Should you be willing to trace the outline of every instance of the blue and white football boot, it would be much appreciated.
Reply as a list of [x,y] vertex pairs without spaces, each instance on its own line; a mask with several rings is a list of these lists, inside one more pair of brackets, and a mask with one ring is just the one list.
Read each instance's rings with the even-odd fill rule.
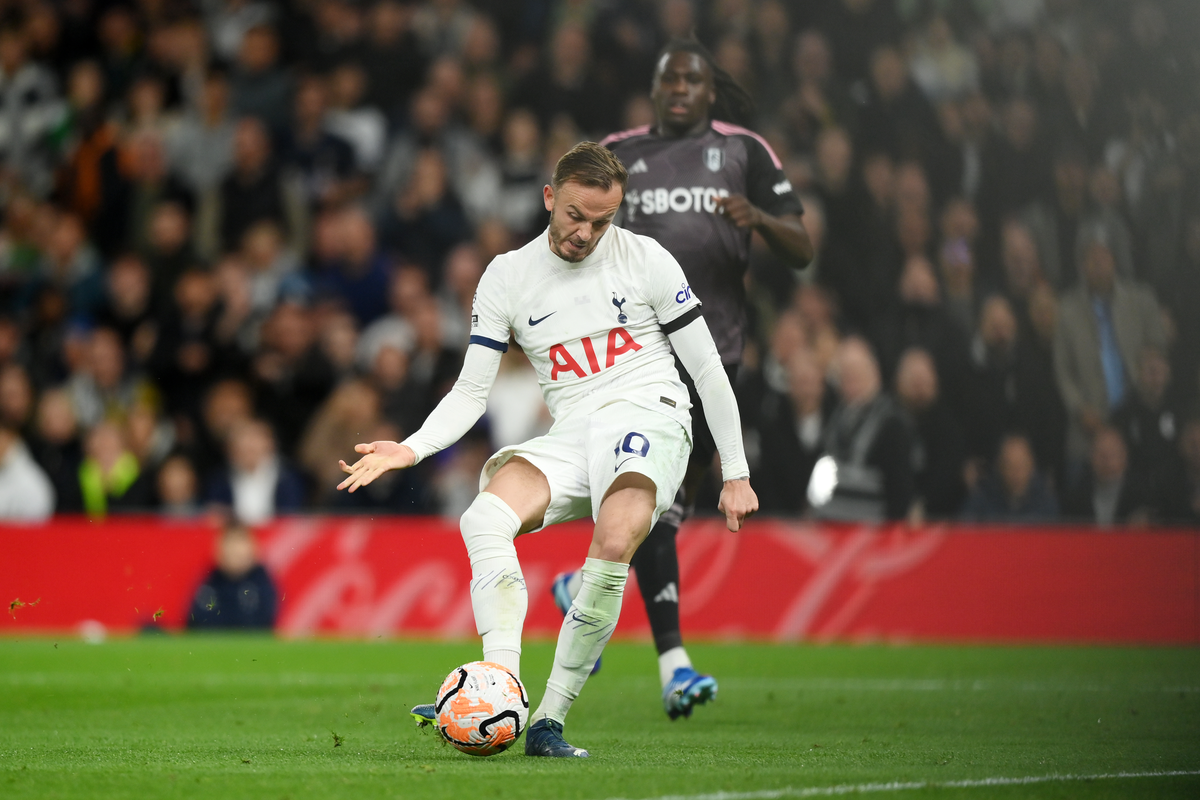
[[417,723],[419,728],[423,728],[428,725],[432,725],[436,723],[436,713],[435,704],[421,704],[413,707],[410,712],[411,715]]
[[[574,599],[569,592],[569,583],[578,576],[578,571],[560,573],[554,579],[551,586],[551,592],[556,606],[565,619]],[[590,674],[594,675],[600,670],[602,658],[598,658],[592,669]]]
[[708,702],[716,698],[718,687],[716,679],[710,675],[700,674],[690,667],[679,667],[674,672],[671,680],[663,690],[663,702],[665,711],[672,720],[682,717],[690,717],[694,707]]
[[549,719],[542,719],[532,725],[527,729],[525,751],[527,756],[564,757],[569,758],[586,758],[590,755],[587,750],[575,747],[566,742],[563,736],[563,727],[561,722]]

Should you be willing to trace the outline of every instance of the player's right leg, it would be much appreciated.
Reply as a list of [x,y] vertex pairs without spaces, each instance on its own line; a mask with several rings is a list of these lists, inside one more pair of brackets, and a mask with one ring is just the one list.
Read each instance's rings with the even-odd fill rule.
[[540,527],[552,497],[547,478],[541,471],[523,458],[515,457],[507,461],[496,473],[461,518],[460,526],[472,568],[470,592],[477,629],[482,638],[484,659],[506,667],[519,677],[520,672],[521,635],[528,604],[527,591],[514,543],[516,535]]

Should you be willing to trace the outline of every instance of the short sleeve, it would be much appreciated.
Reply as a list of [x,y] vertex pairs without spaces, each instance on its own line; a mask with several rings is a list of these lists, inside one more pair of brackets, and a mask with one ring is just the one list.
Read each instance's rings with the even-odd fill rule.
[[507,294],[503,277],[503,266],[497,258],[488,266],[480,280],[473,300],[469,344],[478,344],[502,352],[507,351],[512,326],[507,311]]
[[651,240],[646,249],[646,274],[650,278],[648,302],[655,310],[660,326],[668,334],[700,316],[701,301],[692,290],[682,268],[671,254],[659,244]]
[[741,136],[747,148],[747,197],[751,203],[773,216],[794,215],[803,215],[803,207],[784,171],[777,157],[767,145],[754,136]]

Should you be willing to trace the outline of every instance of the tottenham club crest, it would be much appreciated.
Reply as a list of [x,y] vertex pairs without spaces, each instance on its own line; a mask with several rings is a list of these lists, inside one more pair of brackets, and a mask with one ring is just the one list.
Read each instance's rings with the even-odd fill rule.
[[626,302],[626,298],[617,299],[617,295],[614,291],[612,294],[612,304],[616,307],[618,314],[617,319],[619,324],[623,324],[627,323],[628,319],[627,315],[623,312],[622,305]]
[[717,147],[709,147],[704,152],[704,161],[707,168],[714,173],[720,171],[725,164],[725,154],[723,148]]

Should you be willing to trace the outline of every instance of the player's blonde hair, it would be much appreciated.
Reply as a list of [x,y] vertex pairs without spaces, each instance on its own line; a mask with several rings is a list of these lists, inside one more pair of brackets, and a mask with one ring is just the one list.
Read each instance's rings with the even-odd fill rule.
[[612,188],[614,183],[619,184],[623,193],[627,184],[628,176],[625,168],[619,159],[608,149],[594,142],[584,141],[575,146],[560,158],[556,165],[552,178],[552,186],[556,190],[569,181],[586,186],[602,188],[606,191]]

